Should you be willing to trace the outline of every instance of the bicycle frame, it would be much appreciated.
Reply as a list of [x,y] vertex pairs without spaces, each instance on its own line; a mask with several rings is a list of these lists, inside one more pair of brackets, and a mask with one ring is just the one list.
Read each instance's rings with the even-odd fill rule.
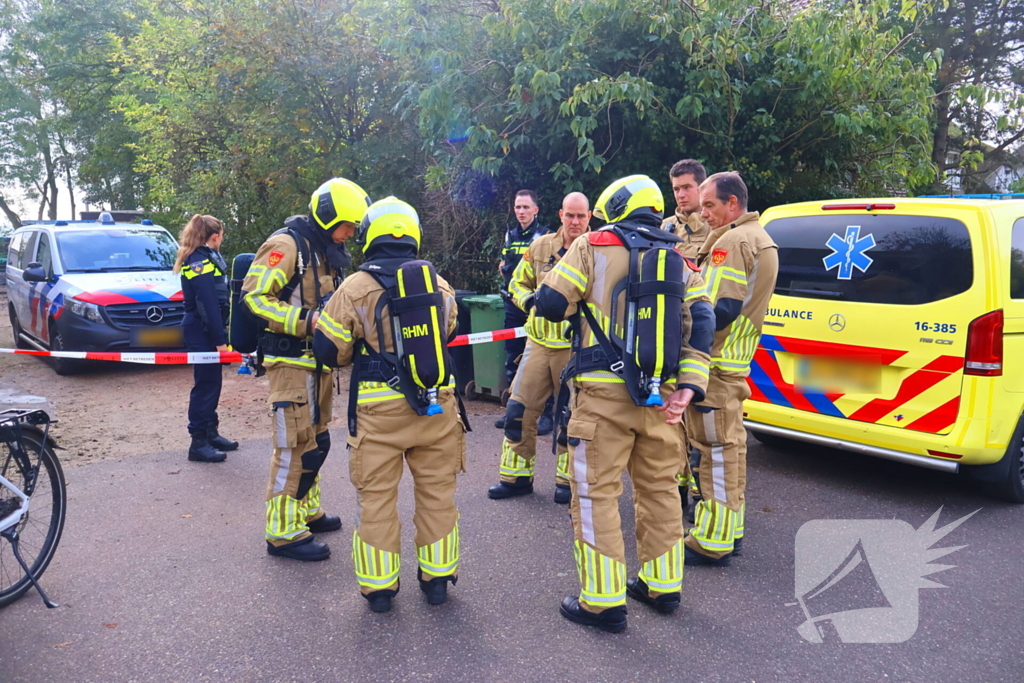
[[14,493],[21,501],[19,507],[6,517],[0,520],[0,533],[10,528],[18,525],[29,511],[30,503],[30,498],[11,482],[2,476],[0,476],[0,484]]

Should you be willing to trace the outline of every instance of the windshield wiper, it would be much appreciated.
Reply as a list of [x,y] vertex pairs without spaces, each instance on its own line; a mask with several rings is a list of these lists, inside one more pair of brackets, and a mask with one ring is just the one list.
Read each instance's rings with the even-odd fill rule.
[[101,272],[120,271],[158,271],[171,270],[171,267],[143,266],[109,266],[101,269]]
[[99,273],[104,272],[103,269],[97,268],[77,268],[75,269],[69,269],[66,273]]

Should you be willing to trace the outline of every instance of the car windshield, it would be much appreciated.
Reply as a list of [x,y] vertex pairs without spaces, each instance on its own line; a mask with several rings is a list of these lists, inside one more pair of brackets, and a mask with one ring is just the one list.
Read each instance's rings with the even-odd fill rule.
[[143,270],[172,270],[178,247],[167,233],[159,230],[124,228],[111,228],[57,233],[57,239],[66,272],[101,272]]

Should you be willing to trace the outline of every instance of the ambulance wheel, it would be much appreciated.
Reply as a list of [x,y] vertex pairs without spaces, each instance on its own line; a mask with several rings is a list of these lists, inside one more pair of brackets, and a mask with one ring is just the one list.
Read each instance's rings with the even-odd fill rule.
[[28,349],[32,347],[23,339],[21,335],[23,331],[12,304],[9,304],[9,315],[15,347],[19,349]]
[[477,392],[475,380],[470,380],[465,386],[465,397],[469,400],[474,400],[478,399],[481,395]]
[[993,482],[989,487],[992,494],[1006,501],[1019,504],[1024,502],[1024,417],[1022,417],[1004,456],[1005,463],[1001,462],[996,464],[1003,464],[1006,468],[1005,474],[1000,481]]
[[[58,376],[67,376],[75,374],[80,370],[81,366],[77,360],[64,358],[51,358],[50,361],[53,368]],[[57,351],[61,352],[71,350],[66,347],[65,340],[56,323],[51,321],[49,329],[50,337],[50,342],[49,346],[51,351]]]
[[762,444],[771,448],[779,450],[792,450],[799,442],[788,438],[753,430],[749,430],[756,440]]
[[1021,417],[1002,459],[989,465],[971,466],[962,466],[961,473],[969,477],[976,482],[990,495],[1008,502],[1020,504],[1024,502],[1024,417]]

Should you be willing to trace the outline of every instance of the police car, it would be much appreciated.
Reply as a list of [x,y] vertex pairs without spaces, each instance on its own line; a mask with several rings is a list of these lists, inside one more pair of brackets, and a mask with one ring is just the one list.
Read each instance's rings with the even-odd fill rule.
[[[5,278],[8,290],[8,311],[16,344],[21,348],[57,351],[88,351],[179,350],[182,346],[180,325],[185,314],[179,276],[172,272],[178,245],[166,230],[146,219],[139,223],[117,223],[109,213],[103,213],[96,221],[30,221],[13,233],[10,244]],[[71,374],[82,361],[53,358],[53,366],[59,375]]]
[[779,248],[779,274],[749,378],[751,397],[744,405],[747,427],[765,444],[784,446],[790,439],[824,445],[950,472],[964,471],[990,484],[1001,498],[1024,504],[1024,200],[993,196],[972,198],[896,198],[814,202],[774,207],[763,214],[763,224]]

